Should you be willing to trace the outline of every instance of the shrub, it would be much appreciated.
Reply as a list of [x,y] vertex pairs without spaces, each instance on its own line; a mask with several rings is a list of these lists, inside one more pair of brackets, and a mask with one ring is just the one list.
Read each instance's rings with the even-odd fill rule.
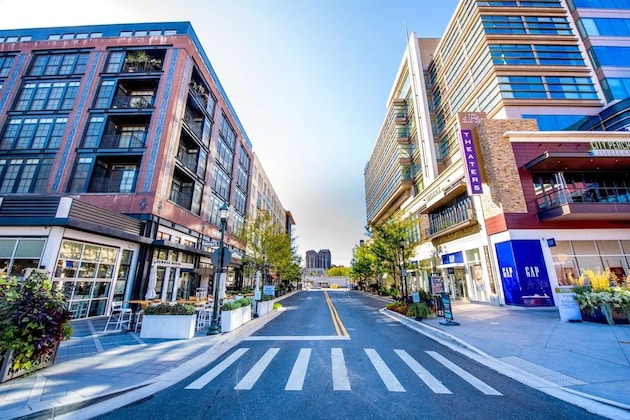
[[273,310],[278,310],[283,307],[282,306],[279,302],[277,302],[273,304]]
[[227,311],[236,310],[236,309],[250,305],[252,304],[251,298],[246,297],[241,299],[235,300],[231,302],[227,302],[222,305],[221,308],[222,311]]
[[406,314],[408,310],[408,306],[406,303],[399,301],[395,301],[397,302],[393,302],[386,305],[386,308],[393,311],[401,314],[406,315]]
[[267,301],[272,300],[276,297],[273,295],[262,294],[261,297],[260,301]]
[[147,307],[144,311],[144,315],[194,315],[196,312],[194,306],[186,304],[177,303],[173,304],[166,303],[162,303],[157,305]]
[[30,275],[26,280],[20,281],[15,277],[10,278],[0,277],[0,355],[13,351],[14,369],[29,369],[33,366],[33,362],[37,362],[54,350],[60,341],[68,338],[72,333],[72,328],[70,323],[71,315],[64,296],[60,291],[53,288],[52,284],[48,279]]
[[430,318],[434,316],[432,311],[427,304],[423,302],[413,303],[408,307],[406,314],[407,317]]

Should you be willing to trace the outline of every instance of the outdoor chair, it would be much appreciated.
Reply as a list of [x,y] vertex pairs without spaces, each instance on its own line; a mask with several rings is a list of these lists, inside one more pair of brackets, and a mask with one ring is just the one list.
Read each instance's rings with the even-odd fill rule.
[[144,310],[140,309],[142,310],[137,311],[135,315],[134,328],[134,332],[138,332],[141,327],[144,315]]
[[114,330],[121,330],[126,324],[126,328],[129,329],[132,317],[132,310],[129,308],[124,308],[122,301],[116,301],[112,302],[111,311],[104,329],[104,331],[107,331],[111,324],[114,326]]

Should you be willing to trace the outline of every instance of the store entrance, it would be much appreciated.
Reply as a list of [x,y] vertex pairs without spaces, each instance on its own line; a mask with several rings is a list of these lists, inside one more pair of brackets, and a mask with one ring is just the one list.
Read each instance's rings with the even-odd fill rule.
[[467,286],[466,281],[466,275],[465,268],[454,268],[452,272],[449,276],[451,280],[451,295],[454,300],[469,300],[469,295]]

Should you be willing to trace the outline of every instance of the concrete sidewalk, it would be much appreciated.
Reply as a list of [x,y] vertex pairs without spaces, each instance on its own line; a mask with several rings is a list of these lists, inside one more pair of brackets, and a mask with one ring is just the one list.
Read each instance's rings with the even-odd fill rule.
[[[418,321],[383,310],[386,314],[415,329],[464,353],[496,370],[550,394],[566,398],[567,393],[582,401],[586,399],[602,406],[611,407],[612,411],[598,411],[604,416],[617,419],[630,418],[630,325],[607,326],[602,324],[561,322],[556,309],[525,309],[453,302],[453,319],[461,324],[454,326],[442,325],[443,317]],[[210,336],[202,329],[191,340],[146,340],[131,332],[103,333],[106,318],[73,321],[74,333],[72,339],[62,344],[54,365],[29,376],[12,380],[0,385],[0,419],[39,418],[90,418],[89,409],[110,403],[109,398],[116,395],[137,398],[141,394],[150,395],[175,383],[205,366],[243,338],[253,333],[282,312],[276,311],[251,321],[232,333]]]
[[617,418],[630,418],[630,324],[609,325],[586,322],[561,322],[557,308],[521,308],[452,301],[453,319],[460,325],[444,325],[444,318],[439,317],[417,321],[387,311],[388,315],[429,336],[494,361],[490,363],[499,372],[508,370],[519,373],[524,383],[533,378],[524,378],[529,375],[541,380],[541,384],[536,385],[539,389],[554,388],[621,410],[612,410]]

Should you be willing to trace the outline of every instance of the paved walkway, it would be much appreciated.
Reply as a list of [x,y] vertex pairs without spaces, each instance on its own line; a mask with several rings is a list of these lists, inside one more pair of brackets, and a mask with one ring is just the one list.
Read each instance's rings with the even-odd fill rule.
[[[498,371],[546,392],[570,401],[573,395],[579,406],[585,400],[591,401],[594,412],[609,418],[630,419],[630,325],[607,326],[602,324],[561,322],[556,309],[523,309],[454,302],[453,313],[457,326],[442,325],[443,317],[417,321],[383,310],[385,314],[460,351]],[[0,419],[33,418],[89,418],[99,411],[88,411],[100,404],[111,404],[111,395],[150,395],[186,377],[221,355],[225,350],[282,313],[274,312],[253,320],[232,333],[210,336],[201,330],[191,340],[147,340],[132,332],[102,332],[106,318],[74,321],[74,337],[62,344],[55,364],[33,375],[12,380],[0,385]]]

